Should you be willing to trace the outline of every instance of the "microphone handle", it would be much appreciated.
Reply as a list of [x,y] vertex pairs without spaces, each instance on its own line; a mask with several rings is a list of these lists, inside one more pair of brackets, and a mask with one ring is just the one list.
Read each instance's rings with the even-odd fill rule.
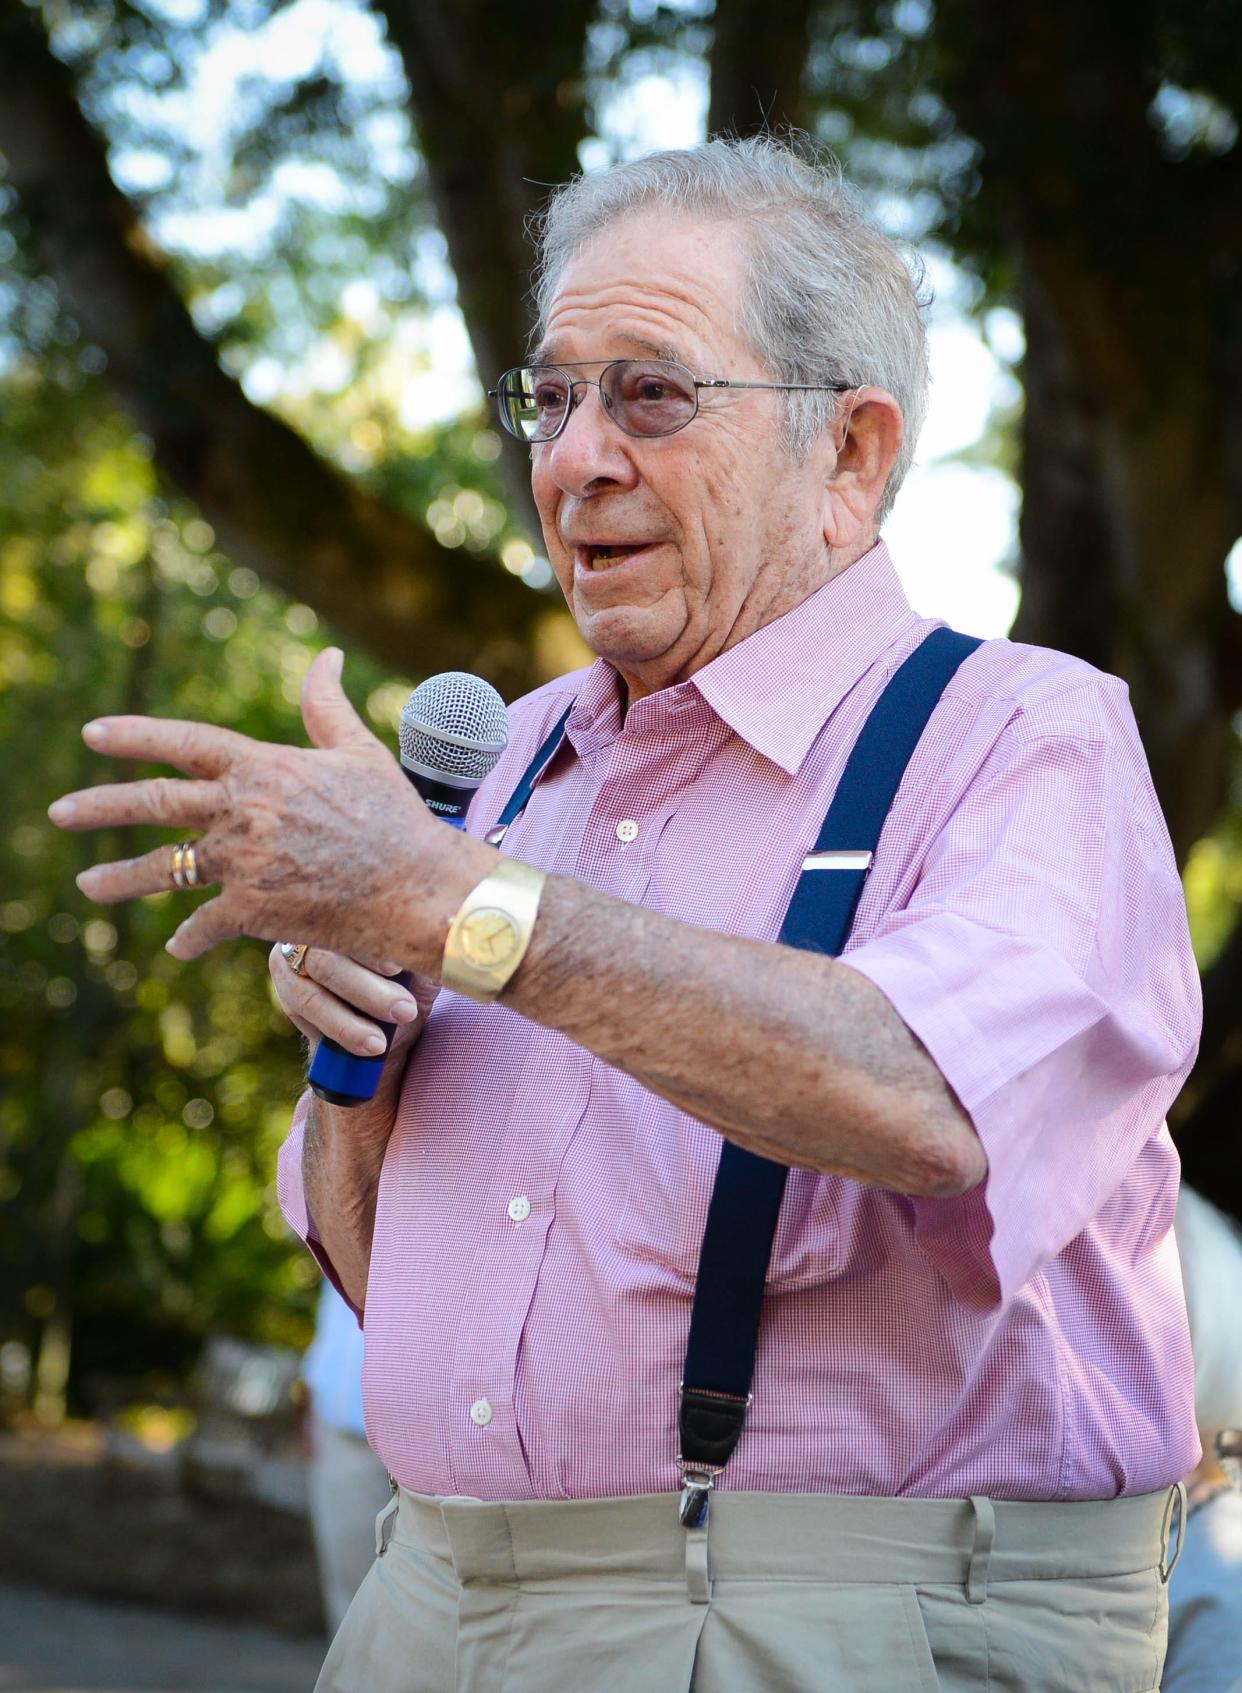
[[[375,1097],[397,1025],[381,1022],[376,1024],[386,1038],[384,1052],[374,1057],[361,1057],[348,1051],[329,1037],[324,1036],[318,1045],[308,1073],[309,1084],[316,1097],[336,1106],[354,1107]],[[403,767],[404,772],[436,816],[450,827],[463,830],[468,806],[475,790],[451,786]],[[402,970],[392,981],[405,989],[412,979],[412,972]]]

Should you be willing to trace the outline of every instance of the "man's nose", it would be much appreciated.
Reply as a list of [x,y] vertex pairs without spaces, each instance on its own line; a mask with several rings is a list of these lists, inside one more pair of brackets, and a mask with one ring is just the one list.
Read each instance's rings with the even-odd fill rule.
[[602,393],[596,383],[575,384],[574,404],[564,428],[543,450],[546,471],[562,491],[579,496],[596,491],[605,486],[631,486],[639,479],[629,446],[629,439],[609,417]]

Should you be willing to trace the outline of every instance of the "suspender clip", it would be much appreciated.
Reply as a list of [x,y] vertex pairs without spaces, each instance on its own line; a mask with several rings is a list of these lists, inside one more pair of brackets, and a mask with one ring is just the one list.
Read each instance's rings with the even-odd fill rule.
[[714,1488],[716,1476],[721,1473],[722,1466],[693,1466],[681,1461],[683,1484],[679,1505],[679,1519],[683,1527],[690,1529],[706,1528],[711,1493]]
[[740,1436],[752,1396],[749,1392],[743,1396],[717,1390],[688,1388],[684,1382],[680,1385],[679,1431],[681,1448],[678,1459],[683,1481],[679,1510],[680,1521],[688,1530],[706,1528],[711,1493]]

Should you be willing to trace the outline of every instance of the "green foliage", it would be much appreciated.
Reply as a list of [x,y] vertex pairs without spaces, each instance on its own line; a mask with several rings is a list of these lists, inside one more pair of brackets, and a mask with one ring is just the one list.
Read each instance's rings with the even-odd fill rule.
[[1209,970],[1233,932],[1242,906],[1242,793],[1233,799],[1216,830],[1198,842],[1189,855],[1183,876],[1196,958],[1202,971]]
[[[302,741],[298,689],[314,652],[328,637],[310,606],[288,602],[219,552],[209,525],[161,487],[146,442],[113,408],[100,379],[101,362],[38,272],[14,265],[0,294],[0,760],[6,795],[0,840],[0,1343],[14,1339],[36,1358],[52,1323],[72,1316],[71,1397],[89,1404],[99,1382],[148,1375],[155,1385],[189,1366],[209,1329],[296,1345],[308,1339],[319,1272],[287,1232],[274,1195],[275,1160],[301,1080],[301,1045],[271,998],[264,946],[240,942],[185,967],[162,949],[188,898],[165,894],[111,911],[92,907],[75,891],[73,875],[96,859],[133,855],[156,844],[149,831],[86,839],[62,834],[45,819],[51,798],[106,775],[77,732],[89,717],[122,710],[203,719],[264,739]],[[411,430],[399,418],[400,379],[386,360],[388,322],[371,337],[341,314],[324,330],[345,352],[340,392],[277,396],[289,419],[376,492],[418,514],[447,546],[478,552],[502,541],[510,524],[497,481],[498,438],[475,413],[442,428]],[[421,672],[394,678],[351,651],[345,682],[380,734],[392,736],[398,711]],[[521,570],[531,551],[511,536],[504,553]]]
[[[263,738],[301,740],[298,685],[322,637],[310,608],[282,601],[216,551],[211,529],[190,511],[161,497],[144,442],[105,404],[92,379],[60,384],[18,366],[0,386],[0,750],[6,797],[0,845],[0,1335],[38,1351],[42,1327],[68,1299],[75,1315],[73,1383],[186,1363],[209,1328],[291,1343],[306,1339],[317,1271],[287,1234],[274,1195],[275,1158],[301,1078],[300,1043],[271,999],[264,946],[239,942],[185,967],[162,950],[187,901],[170,893],[111,910],[93,907],[74,889],[74,874],[92,860],[146,851],[157,842],[149,830],[92,838],[64,835],[48,824],[44,808],[57,793],[110,775],[77,734],[87,717],[121,709],[205,718]],[[403,693],[367,661],[351,657],[345,680],[385,732]]]
[[[242,942],[183,967],[162,950],[188,899],[169,894],[110,911],[90,907],[72,878],[90,861],[148,850],[150,832],[85,840],[54,831],[44,813],[52,797],[105,775],[77,733],[88,717],[122,709],[203,718],[267,739],[303,739],[297,701],[301,678],[324,634],[309,606],[286,602],[220,552],[208,524],[159,484],[146,441],[121,419],[101,387],[106,368],[35,263],[23,210],[0,181],[0,758],[7,799],[0,820],[0,1336],[39,1358],[57,1324],[72,1323],[70,1399],[87,1404],[104,1379],[182,1371],[210,1328],[291,1344],[308,1339],[317,1270],[287,1233],[274,1196],[275,1159],[301,1079],[301,1045],[270,997],[265,947]],[[207,0],[199,9],[104,2],[82,9],[49,3],[44,10],[89,115],[109,133],[115,170],[171,253],[181,290],[226,363],[361,483],[426,520],[444,545],[477,552],[502,544],[511,527],[497,478],[498,438],[477,410],[444,427],[413,426],[402,415],[406,385],[432,365],[412,326],[431,292],[452,291],[420,188],[403,78],[391,52],[369,76],[348,76],[329,45],[300,71],[274,56],[239,86],[220,134],[194,135],[186,99],[221,30],[263,31],[285,8],[274,0]],[[384,734],[417,676],[391,678],[351,652],[345,682]],[[328,350],[330,374],[299,374],[299,359]],[[531,551],[510,534],[505,559],[520,571]]]

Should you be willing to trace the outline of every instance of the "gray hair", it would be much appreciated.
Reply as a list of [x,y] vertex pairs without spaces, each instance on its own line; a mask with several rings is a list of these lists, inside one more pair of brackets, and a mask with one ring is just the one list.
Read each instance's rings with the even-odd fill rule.
[[[926,411],[929,381],[923,265],[912,255],[910,264],[857,203],[835,161],[817,159],[805,139],[761,135],[745,139],[717,138],[695,148],[657,153],[573,180],[556,192],[532,226],[538,249],[534,294],[541,331],[563,268],[594,235],[622,217],[650,210],[726,219],[740,225],[748,236],[751,262],[737,329],[778,380],[793,383],[840,383],[884,387],[898,401],[904,420],[904,437],[878,509],[878,521],[886,519],[910,465]],[[828,392],[786,395],[786,447],[801,459],[837,414],[839,397]]]

